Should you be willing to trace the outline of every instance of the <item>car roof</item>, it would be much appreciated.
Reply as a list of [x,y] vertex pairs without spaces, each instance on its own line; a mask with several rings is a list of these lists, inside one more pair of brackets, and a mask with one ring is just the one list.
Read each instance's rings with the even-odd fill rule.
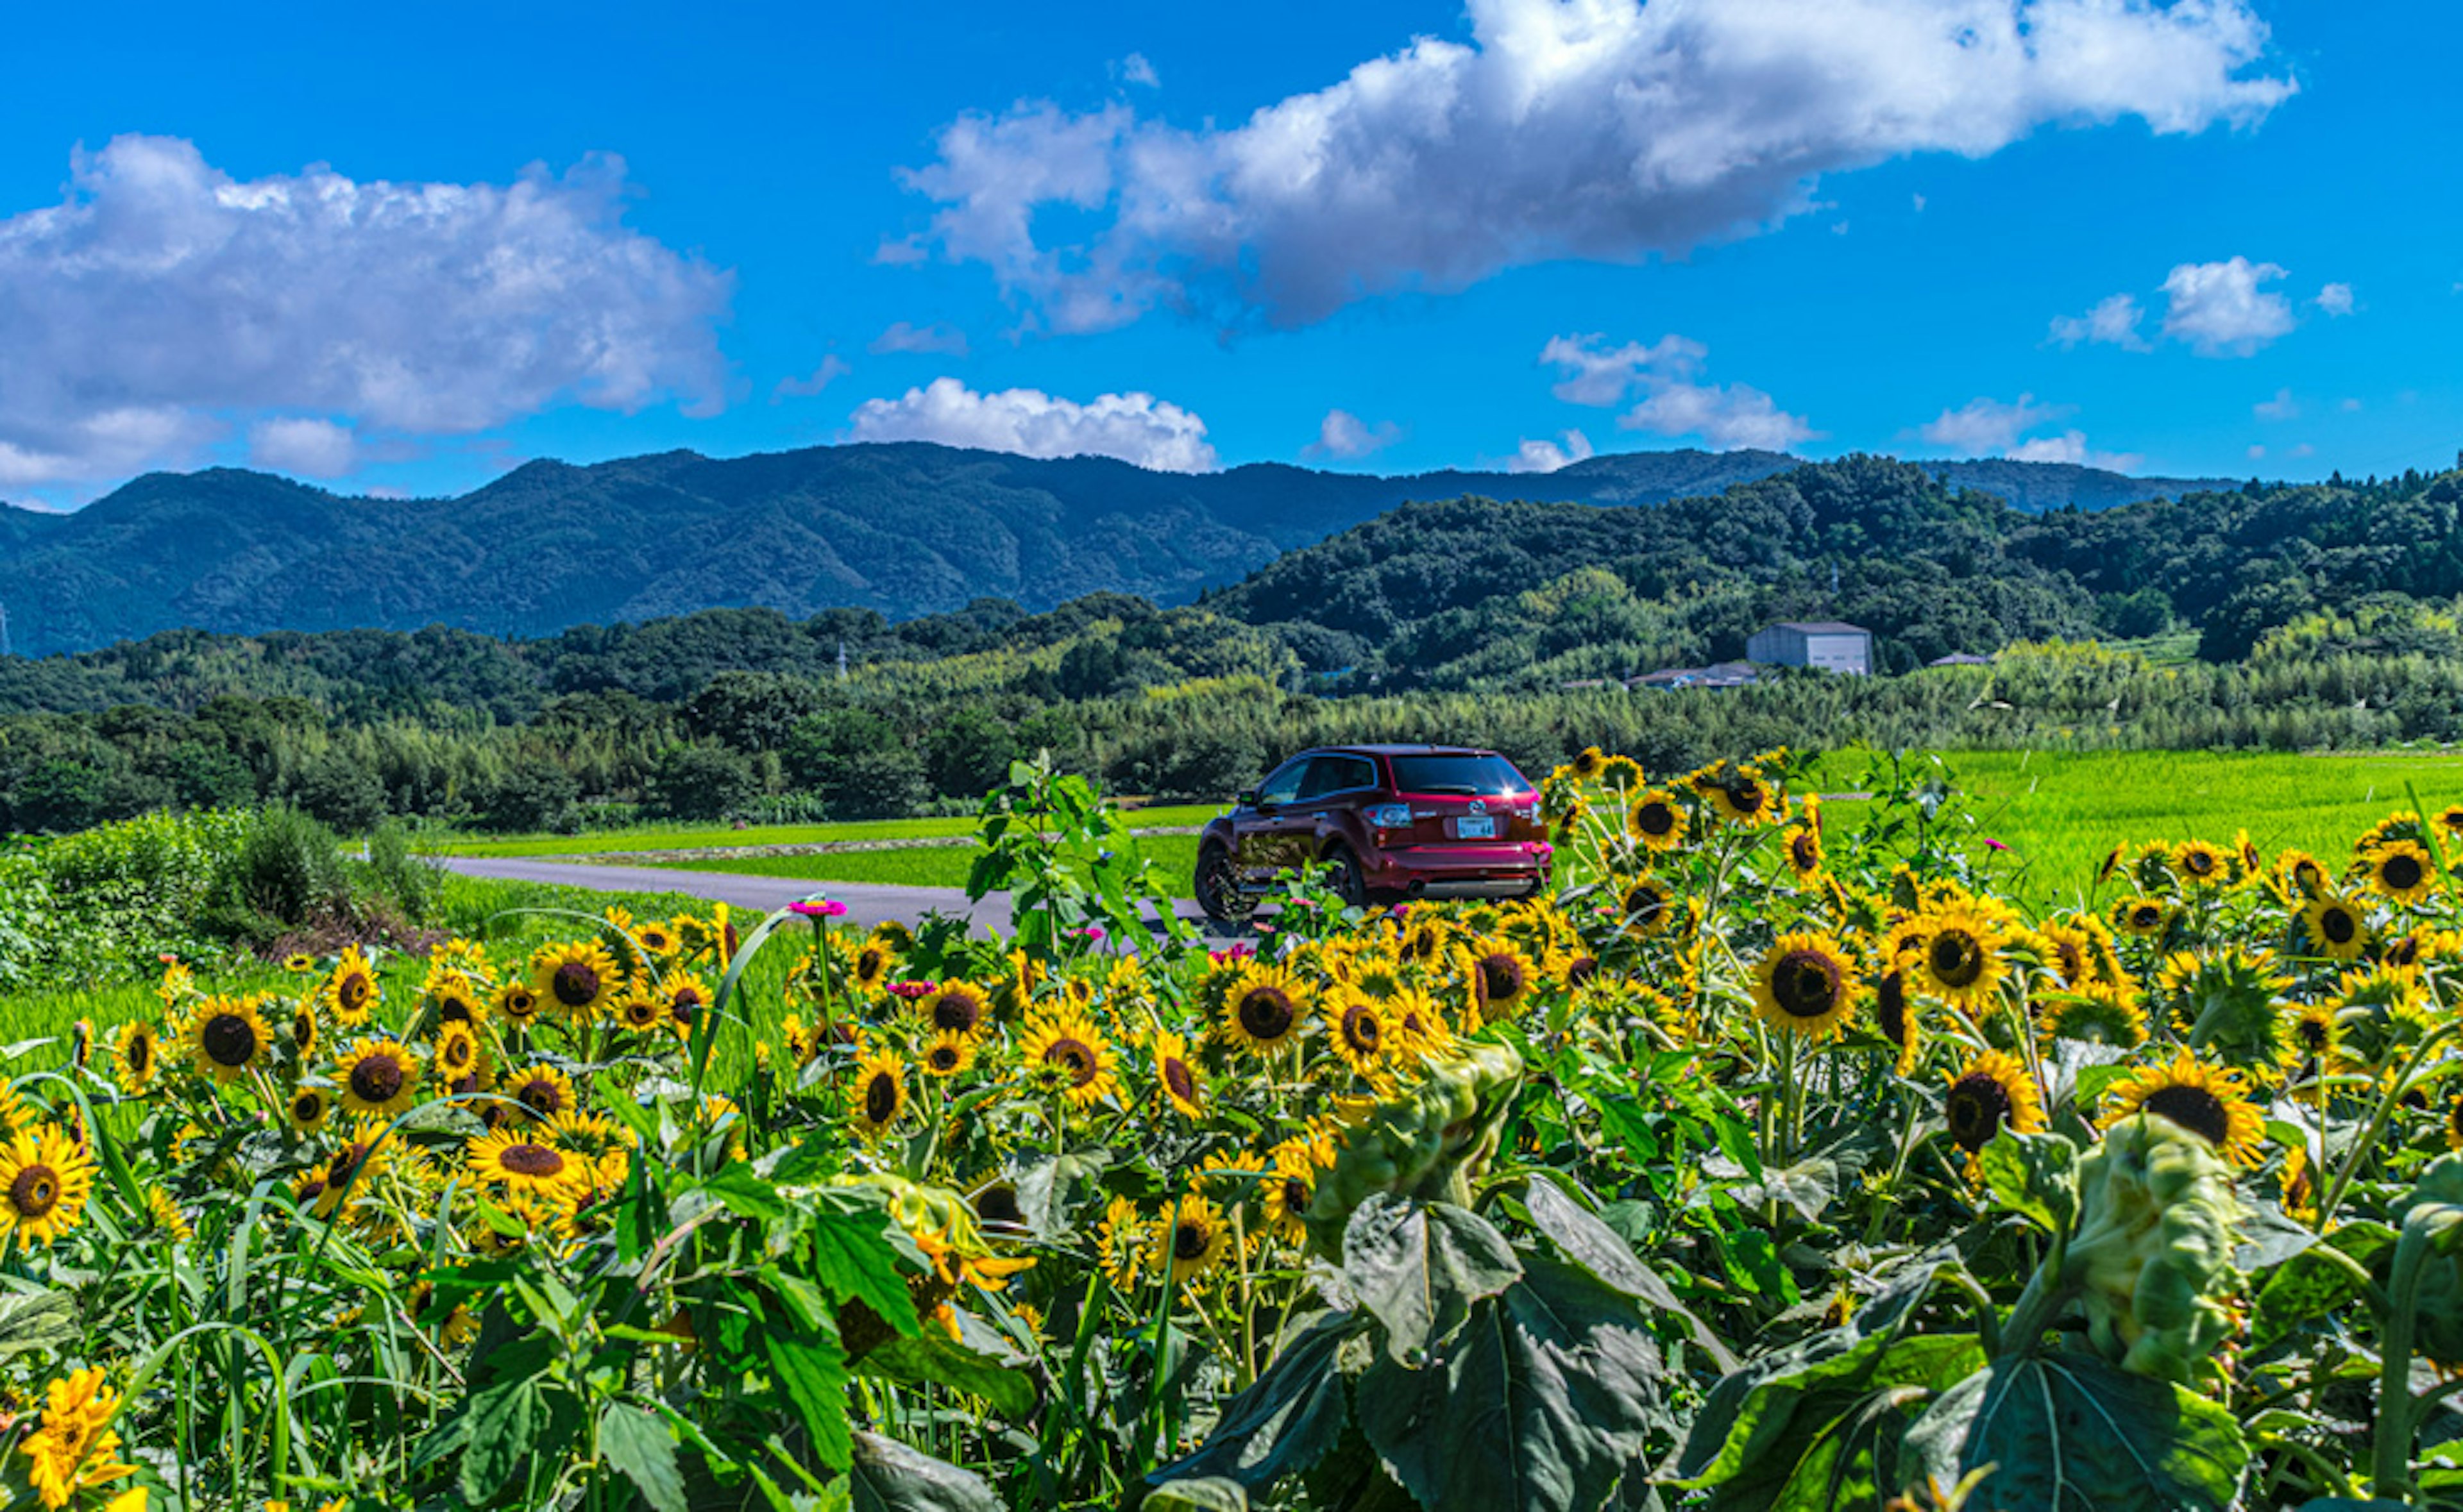
[[1313,747],[1297,754],[1355,754],[1384,756],[1415,755],[1458,755],[1484,756],[1496,754],[1489,748],[1459,745],[1426,744],[1366,744]]

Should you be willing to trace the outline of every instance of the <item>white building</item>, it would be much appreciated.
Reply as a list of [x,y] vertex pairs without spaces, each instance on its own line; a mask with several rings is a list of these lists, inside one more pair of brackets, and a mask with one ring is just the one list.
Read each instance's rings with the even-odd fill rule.
[[1758,663],[1812,667],[1857,676],[1871,673],[1871,633],[1860,627],[1834,621],[1815,622],[1775,622],[1753,635],[1748,641],[1747,659]]

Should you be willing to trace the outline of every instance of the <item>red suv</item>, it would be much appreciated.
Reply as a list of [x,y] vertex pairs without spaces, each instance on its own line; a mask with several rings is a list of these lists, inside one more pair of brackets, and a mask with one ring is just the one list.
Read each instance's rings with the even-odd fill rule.
[[1399,897],[1522,896],[1541,891],[1548,882],[1551,851],[1533,786],[1511,763],[1493,751],[1460,746],[1385,745],[1312,748],[1278,766],[1256,788],[1241,792],[1232,810],[1214,819],[1202,833],[1194,881],[1195,897],[1209,918],[1222,922],[1245,918],[1284,875],[1313,862],[1328,866],[1332,886],[1354,904]]

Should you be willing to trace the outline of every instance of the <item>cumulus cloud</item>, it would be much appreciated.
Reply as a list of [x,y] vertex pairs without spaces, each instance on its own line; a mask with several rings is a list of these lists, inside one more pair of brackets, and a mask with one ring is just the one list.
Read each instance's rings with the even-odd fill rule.
[[2134,472],[2145,462],[2144,455],[2097,451],[2090,448],[2083,432],[2072,428],[2058,436],[2030,439],[2009,449],[2004,455],[2015,461],[2075,464],[2124,473]]
[[1520,441],[1516,454],[1506,462],[1506,470],[1513,473],[1550,473],[1595,455],[1592,444],[1580,429],[1570,429],[1562,433],[1562,443],[1546,440],[1524,439]]
[[[2246,0],[1773,0],[1712,5],[1636,0],[1469,0],[1469,41],[1422,36],[1324,88],[1266,104],[1237,125],[1183,129],[1117,103],[1088,114],[1030,100],[998,114],[968,113],[941,129],[935,160],[902,177],[938,206],[922,241],[951,260],[981,262],[1057,330],[1108,328],[1162,305],[1212,318],[1305,325],[1359,298],[1403,289],[1457,290],[1516,264],[1562,258],[1630,262],[1766,228],[1810,208],[1818,177],[1927,151],[1984,158],[2043,127],[2139,119],[2166,134],[2255,123],[2296,89],[2290,78],[2256,71],[2269,32]],[[1054,235],[1044,207],[1079,210]]]
[[2334,282],[2323,285],[2314,302],[2321,311],[2332,318],[2351,314],[2355,307],[2353,289],[2348,283]]
[[2282,294],[2263,291],[2260,285],[2286,277],[2286,269],[2272,263],[2255,263],[2236,255],[2224,262],[2176,265],[2162,286],[2169,301],[2162,329],[2165,336],[2189,342],[2200,356],[2248,356],[2291,330],[2295,321],[2290,303]]
[[2261,420],[2283,421],[2297,418],[2300,411],[2299,404],[2287,386],[2278,390],[2274,397],[2269,400],[2256,402],[2253,406],[2253,413]]
[[894,323],[870,344],[868,350],[875,355],[897,354],[924,354],[964,356],[969,354],[969,341],[963,331],[948,323],[936,323],[920,328],[901,319]]
[[1318,440],[1303,449],[1303,455],[1313,459],[1356,459],[1369,455],[1391,444],[1403,436],[1402,426],[1390,421],[1382,421],[1372,425],[1347,411],[1337,408],[1329,411],[1322,422]]
[[1126,83],[1151,88],[1160,87],[1160,80],[1154,66],[1143,54],[1132,52],[1121,60],[1118,66],[1120,76]]
[[217,170],[185,140],[122,135],[98,152],[76,152],[62,203],[0,220],[0,482],[73,487],[144,465],[184,461],[237,421],[306,412],[405,435],[468,434],[566,400],[627,411],[670,396],[714,406],[727,378],[713,331],[730,300],[730,277],[622,225],[623,164],[593,157],[560,178],[534,168],[507,185],[354,181],[323,165],[243,182]]
[[2066,348],[2087,342],[2117,345],[2130,351],[2147,351],[2152,348],[2138,333],[2145,313],[2135,297],[2127,293],[2116,293],[2101,301],[2083,315],[2056,317],[2051,323],[2051,339]]
[[1920,428],[1921,439],[1964,456],[1976,457],[2008,451],[2025,431],[2069,414],[2069,406],[2037,405],[2032,394],[2022,393],[2015,403],[2006,403],[1988,397],[1979,397],[1954,410],[1946,408],[1938,418]]
[[773,402],[789,398],[807,398],[820,395],[832,382],[851,372],[851,365],[835,354],[827,355],[812,374],[803,378],[790,377],[779,381],[773,393]]
[[850,437],[858,442],[922,441],[1044,458],[1101,454],[1157,470],[1187,472],[1211,471],[1219,464],[1203,421],[1193,413],[1145,393],[1104,394],[1084,404],[1028,388],[978,394],[954,378],[944,377],[895,399],[867,400],[851,416]]
[[349,472],[357,458],[357,440],[351,428],[321,418],[294,417],[261,421],[251,427],[249,442],[251,462],[256,466],[319,479],[338,477]]
[[1799,416],[1785,412],[1764,392],[1744,384],[1716,385],[1695,381],[1709,352],[1703,344],[1673,334],[1648,346],[1636,342],[1607,348],[1602,335],[1554,336],[1543,348],[1538,360],[1563,375],[1551,390],[1561,400],[1609,408],[1638,391],[1641,400],[1616,420],[1619,427],[1667,436],[1696,435],[1717,450],[1754,447],[1779,450],[1820,435]]

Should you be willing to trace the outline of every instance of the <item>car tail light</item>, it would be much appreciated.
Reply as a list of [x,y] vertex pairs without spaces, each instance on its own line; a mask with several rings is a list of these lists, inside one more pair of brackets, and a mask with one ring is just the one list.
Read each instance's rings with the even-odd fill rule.
[[1385,829],[1406,828],[1411,822],[1411,811],[1408,804],[1383,804],[1366,808],[1363,815],[1371,826]]

